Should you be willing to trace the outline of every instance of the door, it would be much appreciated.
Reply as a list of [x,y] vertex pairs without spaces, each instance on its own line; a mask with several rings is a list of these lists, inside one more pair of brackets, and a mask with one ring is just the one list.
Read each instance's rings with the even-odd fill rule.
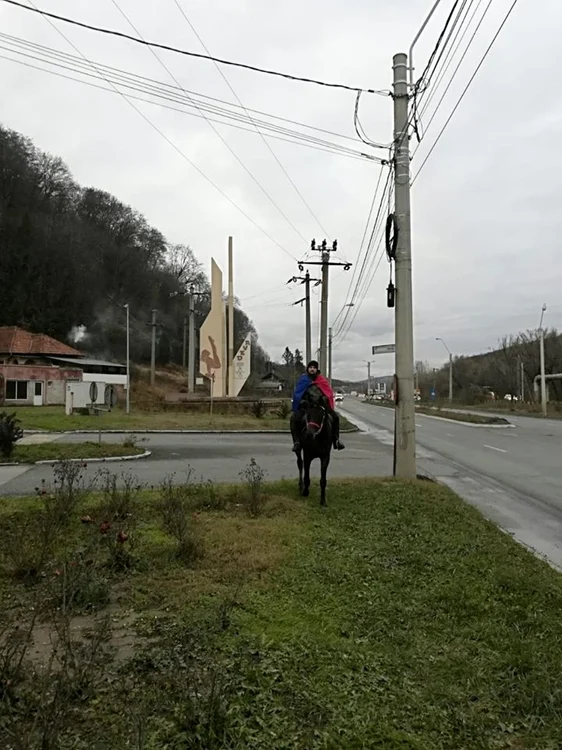
[[35,381],[33,385],[34,388],[33,403],[34,406],[43,406],[43,385],[44,387],[43,381]]

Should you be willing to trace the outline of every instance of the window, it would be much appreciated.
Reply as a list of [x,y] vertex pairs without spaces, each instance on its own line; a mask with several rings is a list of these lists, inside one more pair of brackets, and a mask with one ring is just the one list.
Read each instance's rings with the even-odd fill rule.
[[8,380],[6,383],[6,400],[27,400],[28,396],[28,381],[20,381]]

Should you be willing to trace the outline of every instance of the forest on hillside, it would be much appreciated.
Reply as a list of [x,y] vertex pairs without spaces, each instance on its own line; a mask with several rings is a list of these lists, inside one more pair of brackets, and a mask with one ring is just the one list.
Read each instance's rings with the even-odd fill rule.
[[[523,390],[526,401],[536,401],[534,385],[535,378],[540,374],[540,330],[532,330],[515,335],[505,336],[499,343],[497,348],[478,355],[453,357],[453,391],[455,399],[470,404],[485,400],[488,389],[494,392],[499,399],[509,394],[519,398],[521,391],[521,379],[523,375]],[[448,398],[449,368],[448,361],[442,368],[434,369],[419,361],[416,365],[416,373],[423,398],[427,396],[432,387],[436,388],[437,398]],[[545,330],[545,371],[546,375],[562,373],[562,335],[554,329]],[[562,401],[562,380],[554,380],[549,385],[550,397],[551,401]]]
[[[172,245],[157,228],[149,225],[144,216],[112,195],[99,189],[77,185],[63,160],[40,150],[25,136],[0,126],[0,325],[15,325],[74,344],[77,329],[86,334],[79,342],[79,348],[99,357],[125,359],[125,305],[129,303],[131,318],[131,356],[134,362],[147,362],[150,357],[150,315],[153,308],[158,310],[158,362],[163,365],[182,362],[183,322],[188,309],[187,294],[195,291],[196,329],[202,324],[210,308],[210,287],[207,275],[189,245]],[[236,348],[249,333],[254,336],[253,372],[263,372],[267,358],[257,341],[257,333],[252,322],[237,302],[235,310]]]

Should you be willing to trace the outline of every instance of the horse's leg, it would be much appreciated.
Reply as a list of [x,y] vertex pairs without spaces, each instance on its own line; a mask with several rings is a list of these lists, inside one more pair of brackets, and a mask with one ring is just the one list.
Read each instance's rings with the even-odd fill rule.
[[321,476],[320,481],[321,495],[320,502],[321,506],[326,506],[326,496],[327,476],[327,472],[330,461],[331,454],[329,450],[326,455],[321,458]]
[[297,454],[297,464],[299,472],[299,494],[303,495],[304,484],[303,483],[303,468],[302,449]]
[[310,467],[312,459],[309,455],[305,453],[304,458],[304,479],[302,495],[305,497],[308,497],[310,493]]

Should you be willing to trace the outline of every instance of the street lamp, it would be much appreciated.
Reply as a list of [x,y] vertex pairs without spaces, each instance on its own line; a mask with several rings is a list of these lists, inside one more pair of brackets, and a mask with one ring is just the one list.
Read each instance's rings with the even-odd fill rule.
[[449,348],[444,340],[440,337],[436,337],[436,340],[442,343],[446,349],[449,355],[449,402],[452,403],[453,399],[453,359],[452,354]]
[[368,375],[367,380],[367,396],[371,395],[370,394],[371,388],[371,366],[374,362],[375,361],[371,361],[363,360],[364,363],[367,364],[367,371]]
[[128,303],[124,305],[126,312],[126,413],[130,414],[130,312],[129,305]]
[[540,368],[541,390],[541,394],[542,416],[547,417],[546,381],[545,370],[545,354],[544,337],[543,318],[548,306],[544,302],[541,309],[541,315],[539,328],[540,338]]

